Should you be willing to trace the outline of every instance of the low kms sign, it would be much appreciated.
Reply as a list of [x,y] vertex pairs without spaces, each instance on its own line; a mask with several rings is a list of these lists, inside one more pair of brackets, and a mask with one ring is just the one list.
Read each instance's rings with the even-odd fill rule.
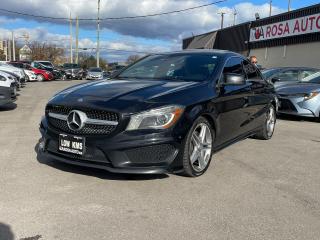
[[320,32],[320,13],[316,14],[307,16],[276,23],[257,27],[250,29],[250,42],[254,42],[273,39],[286,37],[299,35],[311,33]]

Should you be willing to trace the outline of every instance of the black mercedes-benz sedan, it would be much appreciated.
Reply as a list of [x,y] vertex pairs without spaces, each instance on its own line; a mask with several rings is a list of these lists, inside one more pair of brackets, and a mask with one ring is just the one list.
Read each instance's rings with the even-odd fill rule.
[[40,125],[42,137],[39,143],[39,153],[56,160],[77,165],[103,169],[113,172],[121,173],[154,174],[169,172],[180,173],[187,176],[200,176],[208,169],[213,153],[240,140],[250,137],[267,140],[273,136],[276,120],[277,100],[273,85],[264,80],[259,70],[241,55],[232,52],[213,50],[194,50],[150,55],[127,67],[111,79],[87,83],[71,87],[56,94],[48,103]]

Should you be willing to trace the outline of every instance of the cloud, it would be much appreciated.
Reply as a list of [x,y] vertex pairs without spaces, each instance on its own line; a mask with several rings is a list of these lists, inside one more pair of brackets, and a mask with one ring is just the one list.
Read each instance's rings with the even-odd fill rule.
[[[162,46],[146,44],[138,42],[133,38],[126,38],[126,40],[100,41],[101,52],[101,56],[106,58],[112,61],[124,61],[130,55],[134,54],[143,55],[149,53],[155,53],[169,51],[176,47],[180,47],[180,45]],[[40,28],[29,29],[31,28],[21,28],[15,29],[14,33],[16,38],[16,43],[19,47],[25,44],[26,38],[23,37],[27,34],[29,37],[28,42],[38,41],[39,42],[54,44],[65,49],[66,53],[68,53],[70,48],[70,40],[69,35],[57,34],[50,33],[47,29],[38,27]],[[95,54],[96,42],[88,38],[79,38],[79,44],[80,52],[83,52],[94,55]],[[0,28],[0,35],[4,39],[11,39],[12,35],[11,30]],[[73,41],[73,48],[75,48],[75,41]],[[88,50],[82,50],[82,48],[86,48]]]
[[[212,6],[182,13],[155,17],[137,19],[104,21],[100,24],[102,29],[108,29],[120,34],[128,36],[141,37],[151,39],[159,39],[171,41],[175,41],[187,36],[213,30],[220,27],[220,16],[216,13],[223,11],[227,13],[225,16],[225,26],[229,26],[233,21],[233,9],[229,7],[223,7],[221,3],[219,6]],[[74,18],[77,15],[83,18],[95,18],[97,15],[97,1],[79,0],[58,0],[54,1],[50,0],[1,0],[2,4],[6,9],[38,15],[40,14],[48,16],[63,17],[69,17],[70,10]],[[101,0],[101,17],[113,17],[142,15],[183,9],[208,3],[206,0],[156,0],[145,0],[141,1],[123,0]],[[254,19],[254,14],[258,11],[261,17],[267,16],[269,11],[269,4],[255,5],[249,2],[244,2],[239,4],[235,5],[238,13],[237,18],[238,23]],[[81,27],[88,29],[96,29],[96,24],[95,20],[90,22],[81,22]],[[68,24],[68,22],[59,20],[55,20],[33,19],[41,23],[45,21],[60,24]],[[18,16],[8,13],[1,13],[8,18],[14,19]],[[273,8],[273,14],[285,11],[275,6]],[[20,18],[31,19],[30,17],[19,16]]]

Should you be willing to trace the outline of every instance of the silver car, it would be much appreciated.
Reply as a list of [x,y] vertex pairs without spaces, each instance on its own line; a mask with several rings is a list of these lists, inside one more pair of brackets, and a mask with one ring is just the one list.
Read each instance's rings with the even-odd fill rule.
[[320,71],[314,74],[302,79],[300,82],[286,85],[275,88],[278,95],[279,101],[279,108],[278,113],[302,116],[309,117],[315,117],[320,119]]
[[102,80],[103,78],[103,72],[101,68],[89,68],[87,74],[86,79],[89,80]]

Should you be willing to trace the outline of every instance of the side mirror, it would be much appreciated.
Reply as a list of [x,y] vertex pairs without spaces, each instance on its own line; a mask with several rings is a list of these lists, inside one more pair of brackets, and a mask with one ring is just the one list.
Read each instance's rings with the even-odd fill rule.
[[246,82],[244,75],[231,73],[228,73],[224,75],[224,85],[244,85]]
[[271,80],[272,83],[279,82],[280,80],[281,79],[277,77],[273,77]]

